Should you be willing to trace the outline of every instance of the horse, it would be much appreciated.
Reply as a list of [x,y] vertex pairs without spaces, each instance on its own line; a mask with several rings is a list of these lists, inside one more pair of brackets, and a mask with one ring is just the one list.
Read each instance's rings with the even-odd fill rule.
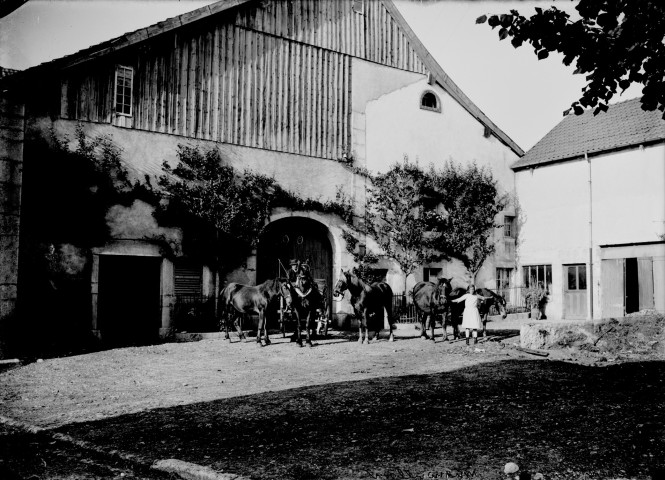
[[483,324],[483,336],[486,336],[486,324],[488,319],[490,307],[493,305],[497,307],[504,320],[507,316],[506,301],[504,297],[486,288],[480,288],[475,292],[485,297],[490,297],[490,300],[483,300],[479,301],[478,308]]
[[[497,306],[504,320],[507,315],[505,299],[500,295],[486,288],[480,288],[476,290],[476,294],[485,297],[490,297],[489,300],[480,299],[478,303],[478,309],[483,325],[483,336],[487,337],[486,325],[490,308],[493,305]],[[451,301],[456,299],[467,293],[467,288],[457,288],[450,291],[449,299],[451,302],[451,323],[453,326],[455,338],[457,338],[462,319],[464,308],[464,303],[456,303]]]
[[428,340],[426,321],[429,317],[429,321],[431,332],[431,340],[435,341],[434,331],[436,314],[443,313],[443,319],[442,324],[445,341],[448,340],[446,325],[446,321],[448,308],[448,296],[452,289],[450,279],[442,278],[438,278],[436,284],[432,282],[419,282],[413,288],[412,293],[412,297],[421,325],[421,338]]
[[335,297],[342,296],[347,289],[351,295],[351,301],[355,314],[360,319],[358,343],[369,344],[369,330],[375,331],[374,341],[378,340],[379,332],[383,328],[384,310],[388,313],[390,333],[389,341],[394,341],[392,319],[392,290],[386,282],[377,282],[370,285],[364,282],[350,271],[346,272],[342,269],[340,277],[335,285],[333,293]]
[[[256,286],[250,286],[237,283],[229,283],[220,293],[221,309],[225,319],[225,339],[230,339],[228,329],[229,315],[234,312],[234,324],[241,339],[245,337],[238,323],[238,314],[249,314],[256,313],[259,317],[256,342],[261,346],[267,345],[271,343],[268,335],[265,314],[266,309],[273,299],[281,295],[289,306],[292,302],[292,298],[289,283],[286,279],[276,278],[264,282]],[[266,338],[262,343],[262,330]]]
[[312,347],[311,335],[310,333],[312,329],[310,323],[324,307],[324,303],[322,295],[312,277],[308,264],[302,264],[298,270],[295,285],[289,281],[289,284],[293,300],[293,308],[296,318],[296,331],[293,337],[298,345],[302,347],[301,317],[305,317],[306,346]]

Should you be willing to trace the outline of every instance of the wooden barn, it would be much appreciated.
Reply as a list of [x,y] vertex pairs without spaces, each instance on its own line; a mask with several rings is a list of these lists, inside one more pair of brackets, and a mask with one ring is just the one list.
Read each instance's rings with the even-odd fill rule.
[[[183,257],[165,255],[158,239],[179,243],[182,232],[156,225],[150,205],[140,201],[110,207],[103,218],[111,237],[85,246],[48,231],[38,214],[49,199],[39,193],[49,161],[39,145],[58,139],[72,143],[79,124],[88,138],[106,136],[120,149],[122,161],[135,179],[162,175],[162,162],[175,163],[178,144],[218,149],[231,166],[272,175],[279,184],[305,198],[333,201],[341,192],[362,210],[367,180],[358,170],[380,171],[406,155],[424,165],[452,159],[462,163],[474,162],[491,168],[503,192],[514,192],[514,175],[510,167],[524,152],[468,99],[426,50],[391,0],[224,0],[4,78],[0,130],[0,163],[2,175],[2,280],[0,296],[3,330],[30,332],[60,330],[63,315],[99,337],[143,340],[173,332],[178,298],[214,295],[221,282],[207,266]],[[315,276],[332,285],[341,268],[353,265],[342,234],[343,220],[332,214],[282,209],[274,211],[256,250],[228,279],[252,284],[277,274],[278,259],[311,257]],[[480,272],[477,283],[495,288],[497,276],[511,278],[515,265],[515,238],[496,230],[497,253]],[[58,274],[40,286],[30,269],[42,258],[59,260]],[[426,266],[412,281],[442,273],[463,278],[462,268],[454,263]],[[387,281],[403,290],[403,281],[397,265],[383,261]],[[352,310],[346,302],[333,305],[339,319]],[[515,214],[510,206],[496,222],[512,222]]]

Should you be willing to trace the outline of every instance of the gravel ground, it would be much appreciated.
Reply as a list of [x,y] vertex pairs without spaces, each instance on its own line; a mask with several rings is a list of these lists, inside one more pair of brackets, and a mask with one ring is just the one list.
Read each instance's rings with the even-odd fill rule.
[[[261,348],[250,338],[248,342],[213,340],[118,349],[36,362],[0,372],[0,415],[69,435],[106,449],[116,449],[154,461],[166,458],[176,458],[255,479],[283,479],[438,478],[503,479],[503,464],[515,460],[530,476],[540,472],[546,479],[579,480],[626,478],[644,480],[657,477],[665,447],[665,363],[659,358],[621,357],[610,363],[589,352],[553,349],[546,358],[517,351],[514,323],[490,323],[490,339],[468,347],[463,342],[423,341],[413,328],[399,329],[396,343],[382,339],[372,345],[359,345],[346,333],[315,342],[314,348],[301,348],[275,335],[272,345]],[[95,478],[82,471],[80,476],[64,477],[38,474],[35,478]],[[110,476],[121,467],[111,465]],[[6,462],[17,458],[9,452]]]

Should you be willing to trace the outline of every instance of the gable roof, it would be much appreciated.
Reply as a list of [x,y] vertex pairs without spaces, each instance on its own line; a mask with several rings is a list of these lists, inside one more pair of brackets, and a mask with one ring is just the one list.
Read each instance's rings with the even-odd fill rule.
[[[31,75],[45,68],[68,68],[119,50],[168,32],[181,27],[256,0],[221,0],[215,3],[137,30],[87,48],[74,53],[42,64],[23,71],[23,75]],[[456,101],[470,114],[482,124],[490,129],[496,138],[506,145],[518,156],[524,155],[524,151],[506,134],[489,119],[460,89],[450,78],[432,56],[415,34],[391,0],[379,0],[404,32],[416,53],[436,82]]]
[[635,98],[611,105],[607,111],[594,116],[590,109],[581,115],[568,115],[519,160],[510,167],[517,170],[584,157],[584,153],[591,155],[665,140],[665,122],[660,111],[645,111],[641,109],[641,98]]

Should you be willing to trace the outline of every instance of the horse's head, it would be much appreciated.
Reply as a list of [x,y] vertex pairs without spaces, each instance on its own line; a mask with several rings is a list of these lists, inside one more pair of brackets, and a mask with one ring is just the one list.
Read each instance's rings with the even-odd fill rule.
[[501,295],[496,294],[495,297],[496,304],[502,317],[504,320],[507,316],[506,302],[505,298]]
[[344,292],[348,289],[348,272],[345,272],[342,268],[340,276],[334,287],[333,292],[333,297],[343,296]]
[[292,303],[292,299],[291,290],[292,287],[288,279],[278,279],[279,288],[278,293],[285,301],[287,307],[290,307]]
[[437,289],[439,293],[439,304],[444,306],[448,304],[449,297],[452,291],[451,279],[447,279],[440,276],[437,280]]

